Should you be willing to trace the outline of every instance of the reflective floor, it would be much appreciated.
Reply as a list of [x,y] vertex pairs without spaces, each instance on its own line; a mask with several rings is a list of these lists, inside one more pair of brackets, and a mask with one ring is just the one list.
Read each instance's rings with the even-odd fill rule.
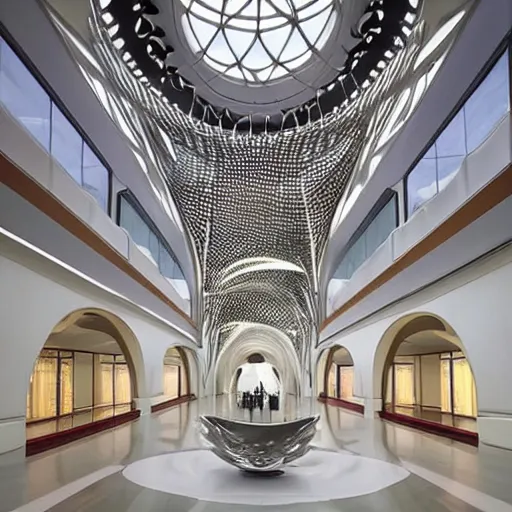
[[393,407],[389,406],[387,410],[394,413],[410,416],[427,421],[433,422],[472,432],[477,432],[477,426],[476,419],[461,416],[457,416],[447,413],[442,413],[441,411],[416,407],[401,407],[397,406]]
[[[254,511],[261,508],[255,504],[231,505],[200,500],[153,490],[131,482],[121,473],[126,466],[146,458],[177,451],[194,450],[202,446],[196,423],[199,414],[213,412],[213,404],[196,401],[150,416],[146,416],[137,421],[38,456],[25,460],[21,452],[0,456],[0,511],[20,510],[24,512],[61,511],[149,512],[156,511],[209,512]],[[313,443],[316,448],[334,451],[350,456],[355,463],[343,469],[332,467],[340,486],[357,467],[357,460],[386,462],[410,472],[406,478],[373,492],[342,499],[312,503],[266,507],[271,511],[318,512],[345,511],[467,511],[512,512],[512,487],[509,482],[512,471],[512,452],[483,446],[479,449],[414,431],[407,428],[378,420],[368,420],[351,412],[313,402],[301,405],[296,415],[317,411],[321,414],[321,422]],[[216,412],[231,417],[245,414],[225,399],[215,405]],[[279,490],[279,480],[273,480],[274,492]],[[234,469],[233,478],[240,478]],[[230,482],[225,482],[229,493]]]
[[27,424],[26,433],[27,439],[32,439],[67,430],[87,424],[127,413],[131,410],[131,405],[118,405],[114,407],[109,406],[105,407],[98,407],[89,410],[78,412],[67,416],[41,421],[32,422]]

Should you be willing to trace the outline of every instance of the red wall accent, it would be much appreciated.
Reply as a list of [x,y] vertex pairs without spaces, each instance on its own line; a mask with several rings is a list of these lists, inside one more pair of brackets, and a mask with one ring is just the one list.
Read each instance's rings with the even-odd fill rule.
[[332,406],[344,408],[364,415],[364,405],[356,403],[341,399],[330,397],[323,397],[321,396],[317,399],[321,402]]
[[479,437],[477,433],[434,422],[428,421],[410,416],[393,413],[386,411],[381,411],[379,414],[381,419],[413,428],[418,430],[436,435],[474,446],[478,446],[479,442]]
[[196,399],[195,395],[185,395],[181,397],[162,402],[151,407],[151,411],[152,413],[167,409],[171,407],[191,401]]
[[59,432],[54,433],[41,437],[28,440],[26,446],[26,455],[29,456],[44,452],[48,450],[68,444],[72,442],[92,435],[121,425],[140,418],[140,410],[133,410],[124,414],[97,421]]

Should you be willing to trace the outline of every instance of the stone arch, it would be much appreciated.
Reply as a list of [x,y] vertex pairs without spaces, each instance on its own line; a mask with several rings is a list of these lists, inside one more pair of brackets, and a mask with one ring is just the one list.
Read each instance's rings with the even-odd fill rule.
[[403,316],[394,321],[386,330],[379,341],[375,351],[373,363],[373,387],[374,397],[378,397],[381,401],[383,407],[386,394],[387,382],[387,371],[397,354],[399,348],[406,339],[423,332],[431,332],[444,339],[463,353],[470,366],[475,383],[478,405],[478,382],[466,348],[463,342],[450,324],[443,317],[431,312],[414,312]]

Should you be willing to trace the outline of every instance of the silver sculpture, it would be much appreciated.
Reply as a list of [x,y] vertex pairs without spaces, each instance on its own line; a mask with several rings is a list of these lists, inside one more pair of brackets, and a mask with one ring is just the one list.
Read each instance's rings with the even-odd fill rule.
[[281,423],[258,424],[230,420],[214,416],[200,416],[202,435],[209,445],[213,453],[226,462],[244,471],[265,474],[281,474],[284,467],[293,461],[305,455],[311,449],[310,444],[316,432],[316,425],[319,419],[318,415],[289,422]]

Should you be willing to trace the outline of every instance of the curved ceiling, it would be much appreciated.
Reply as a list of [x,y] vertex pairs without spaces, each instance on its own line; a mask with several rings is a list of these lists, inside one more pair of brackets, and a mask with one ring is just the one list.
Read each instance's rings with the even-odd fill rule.
[[153,89],[184,112],[205,123],[237,131],[270,132],[308,124],[322,118],[369,87],[387,67],[397,52],[403,49],[417,19],[421,4],[420,0],[258,0],[183,0],[172,2],[165,0],[93,0],[98,27],[104,30],[115,50],[123,59],[134,77],[147,87]]
[[[141,11],[156,17],[154,4],[144,1],[135,12],[131,3],[114,0],[92,0],[93,14],[90,21],[94,63],[82,61],[81,66],[91,79],[100,81],[120,102],[122,113],[122,130],[148,150],[146,156],[161,169],[195,252],[198,285],[201,295],[201,338],[207,354],[205,375],[212,374],[234,339],[245,359],[255,350],[267,357],[274,357],[282,340],[287,340],[288,362],[300,373],[311,374],[310,350],[317,341],[320,322],[320,267],[335,210],[369,140],[378,141],[401,129],[410,113],[400,110],[402,96],[430,69],[432,62],[421,56],[427,41],[428,25],[422,17],[416,18],[410,9],[420,12],[421,3],[414,0],[375,0],[369,4],[366,18],[360,26],[360,42],[348,54],[343,73],[315,101],[318,114],[291,111],[282,115],[294,117],[296,121],[276,123],[273,131],[267,123],[259,134],[254,133],[254,115],[245,129],[234,117],[227,126],[238,130],[224,130],[223,117],[216,128],[204,110],[195,110],[198,100],[194,88],[184,82],[177,68],[158,66],[157,59],[167,63],[174,51],[165,45],[165,61],[158,57],[155,44],[141,46],[140,41],[165,40],[166,33],[154,23],[132,37],[123,38],[128,25],[119,21],[126,6],[131,5],[130,18],[134,28]],[[261,332],[279,333],[273,337],[262,336]]]

